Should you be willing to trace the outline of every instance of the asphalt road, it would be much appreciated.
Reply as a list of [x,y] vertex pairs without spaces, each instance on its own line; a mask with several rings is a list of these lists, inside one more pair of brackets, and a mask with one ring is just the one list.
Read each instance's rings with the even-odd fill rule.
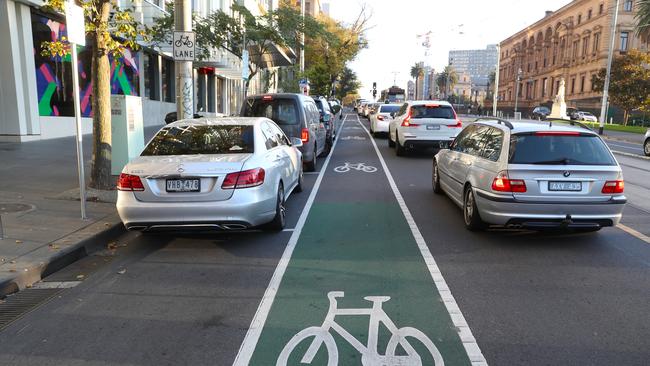
[[[327,291],[346,291],[339,307],[368,307],[361,295],[391,295],[383,307],[396,326],[417,328],[437,346],[448,366],[467,362],[463,349],[469,353],[474,337],[489,365],[646,365],[650,355],[650,317],[646,316],[650,295],[650,244],[618,228],[606,228],[597,233],[576,235],[533,233],[497,230],[473,234],[464,229],[460,209],[444,196],[433,195],[430,185],[432,151],[397,158],[385,138],[374,138],[379,156],[355,114],[350,114],[323,175],[306,174],[306,191],[289,197],[287,231],[279,233],[254,232],[195,235],[146,235],[131,233],[118,240],[118,249],[93,255],[51,276],[47,281],[82,281],[79,285],[59,292],[52,300],[31,311],[0,331],[0,365],[228,365],[234,363],[243,342],[251,365],[274,365],[282,347],[301,329],[320,325],[327,311]],[[650,209],[646,203],[650,187],[650,161],[617,157],[623,166],[630,201],[622,223],[638,230],[650,227]],[[337,335],[340,365],[360,365],[358,354]],[[368,341],[368,322],[341,323],[360,341]],[[374,173],[357,165],[342,174],[332,170],[348,162],[374,167]],[[460,321],[466,320],[471,332],[456,333]],[[325,347],[321,347],[314,364],[324,364]],[[378,336],[381,347],[387,346],[385,331]],[[303,342],[295,351],[304,354],[309,343]],[[421,343],[413,342],[417,352],[426,352]],[[248,327],[259,324],[257,336]],[[318,191],[309,199],[318,180]],[[306,204],[310,210],[300,219]],[[320,158],[319,169],[327,162]],[[405,216],[404,206],[413,220]]]

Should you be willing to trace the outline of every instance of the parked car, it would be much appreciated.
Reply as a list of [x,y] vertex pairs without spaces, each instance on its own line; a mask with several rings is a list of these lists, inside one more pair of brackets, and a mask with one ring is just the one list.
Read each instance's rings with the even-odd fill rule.
[[445,101],[410,101],[403,104],[389,124],[388,139],[388,147],[395,147],[397,156],[402,156],[406,154],[407,150],[421,147],[446,148],[456,137],[461,130],[463,125],[450,103]]
[[462,207],[465,226],[470,230],[478,230],[490,225],[530,229],[563,228],[588,231],[598,230],[602,227],[615,225],[620,221],[626,200],[622,170],[609,148],[595,132],[583,127],[569,125],[565,122],[556,121],[551,124],[542,124],[483,119],[465,128],[448,149],[442,150],[433,158],[432,186],[435,193],[445,192],[456,204]]
[[363,114],[363,112],[367,104],[371,102],[363,100],[357,105],[357,114],[360,116],[364,115]]
[[[169,124],[178,120],[176,111],[172,111],[174,112],[167,113],[165,117],[165,123],[168,124]],[[193,116],[194,119],[203,118],[203,116],[199,114],[195,113]]]
[[577,111],[571,116],[573,120],[592,122],[596,123],[598,121],[597,117],[590,113],[591,112],[581,111]]
[[371,112],[374,108],[380,104],[378,103],[369,103],[367,104],[366,104],[363,110],[362,116],[368,118]]
[[340,101],[334,100],[329,100],[328,102],[330,106],[330,110],[332,111],[334,117],[333,118],[333,122],[335,134],[334,135],[335,139],[337,137],[340,130],[340,126],[343,119],[343,108],[339,102]]
[[290,138],[298,137],[302,139],[303,145],[300,149],[303,155],[306,171],[316,171],[317,157],[327,151],[327,132],[324,125],[320,120],[320,115],[316,104],[312,98],[301,94],[280,93],[276,94],[254,95],[248,97],[242,108],[241,117],[265,117],[274,121],[284,132]]
[[539,106],[534,108],[532,113],[531,116],[532,119],[544,120],[545,119],[550,115],[551,111],[548,107],[544,106]]
[[270,229],[281,230],[285,227],[285,202],[292,192],[301,192],[303,182],[302,155],[298,148],[303,144],[300,138],[291,139],[271,120],[264,118],[220,118],[218,119],[184,120],[164,126],[147,145],[140,156],[134,159],[124,167],[117,184],[118,195],[116,207],[120,217],[127,229],[143,231],[186,229],[205,229],[240,230],[267,224]]
[[389,122],[393,119],[392,115],[400,110],[401,104],[380,104],[375,112],[370,114],[370,132],[374,134],[375,136],[381,133],[388,133]]
[[326,98],[321,96],[314,96],[313,98],[317,106],[320,118],[320,122],[324,124],[326,131],[326,155],[330,151],[337,131],[335,130],[334,115],[330,108],[329,104]]
[[645,138],[643,148],[644,148],[644,152],[646,156],[650,156],[650,130],[649,128],[645,134]]

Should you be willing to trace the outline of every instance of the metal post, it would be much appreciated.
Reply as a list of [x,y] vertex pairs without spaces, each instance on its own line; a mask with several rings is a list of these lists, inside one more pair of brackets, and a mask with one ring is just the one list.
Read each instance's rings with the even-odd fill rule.
[[610,78],[613,56],[615,45],[616,29],[620,0],[616,0],[614,10],[613,8],[613,13],[611,28],[611,34],[609,48],[608,53],[607,68],[603,91],[599,129],[599,134],[602,135],[604,131],[604,126],[606,121],[607,115],[608,94],[609,90]]
[[516,114],[518,110],[518,102],[519,86],[521,79],[521,75],[523,71],[522,71],[520,67],[517,72],[516,81],[516,89],[515,98],[514,113]]
[[[176,81],[176,107],[178,120],[183,119],[193,118],[194,112],[194,99],[193,70],[192,61],[175,61]],[[175,30],[192,32],[192,19],[191,4],[189,0],[175,0],[174,5],[174,14]]]
[[305,46],[305,36],[304,29],[305,19],[305,15],[306,9],[305,0],[300,0],[301,6],[301,13],[303,21],[303,31],[301,35],[301,40],[300,61],[300,67],[301,77],[303,73],[304,75],[305,67],[305,54],[304,50]]
[[494,87],[493,96],[493,116],[496,116],[497,112],[498,92],[499,83],[500,65],[500,44],[497,44],[497,65],[495,75]]
[[85,172],[84,169],[83,152],[83,148],[82,144],[83,140],[83,135],[81,119],[79,81],[78,72],[77,49],[77,44],[71,44],[72,69],[73,93],[76,126],[77,148],[78,180],[79,178],[80,195],[81,217],[83,220],[87,219],[86,210]]

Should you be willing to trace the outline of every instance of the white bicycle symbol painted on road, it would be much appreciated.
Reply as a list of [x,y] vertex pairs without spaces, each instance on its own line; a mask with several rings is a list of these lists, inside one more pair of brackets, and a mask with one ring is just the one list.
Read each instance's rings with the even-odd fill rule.
[[[327,366],[338,366],[338,349],[334,338],[331,332],[335,331],[362,355],[362,365],[383,365],[387,366],[396,365],[422,365],[421,357],[409,342],[407,337],[418,341],[425,346],[432,357],[436,366],[444,365],[444,361],[440,353],[432,341],[421,331],[412,327],[397,327],[382,308],[382,304],[391,298],[387,296],[368,296],[363,298],[373,303],[371,308],[337,309],[337,298],[344,297],[344,291],[333,291],[328,293],[329,309],[324,321],[320,327],[316,326],[306,328],[298,333],[289,341],[280,354],[275,366],[286,366],[289,358],[294,349],[303,341],[309,338],[314,338],[300,362],[304,364],[310,364],[314,359],[321,345],[325,344],[328,356]],[[360,316],[370,316],[368,340],[365,346],[334,320],[335,316]],[[384,355],[380,355],[377,350],[378,340],[379,323],[383,323],[390,332],[391,336]],[[406,355],[395,355],[399,345]]]
[[377,168],[373,166],[369,166],[364,164],[365,163],[354,163],[344,162],[346,163],[342,166],[338,166],[334,168],[334,171],[338,173],[345,173],[351,171],[349,170],[353,170],[362,171],[368,173],[373,173],[377,171]]

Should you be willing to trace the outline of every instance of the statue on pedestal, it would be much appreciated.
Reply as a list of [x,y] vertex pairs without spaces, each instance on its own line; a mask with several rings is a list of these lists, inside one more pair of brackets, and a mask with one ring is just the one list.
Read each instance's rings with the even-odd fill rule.
[[561,78],[560,83],[557,94],[554,101],[550,115],[548,117],[552,118],[569,119],[566,112],[567,108],[565,100],[565,82],[564,78]]

